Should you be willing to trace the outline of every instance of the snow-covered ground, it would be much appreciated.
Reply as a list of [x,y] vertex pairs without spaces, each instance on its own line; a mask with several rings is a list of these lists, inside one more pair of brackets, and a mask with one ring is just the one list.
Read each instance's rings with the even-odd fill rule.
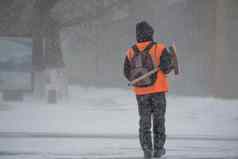
[[[54,158],[61,159],[73,159],[118,158],[139,158],[142,156],[137,135],[138,135],[138,113],[136,101],[134,95],[128,90],[116,89],[82,88],[78,86],[70,88],[70,100],[54,105],[47,104],[43,102],[36,102],[27,97],[23,103],[6,103],[0,100],[0,159],[39,159],[50,159]],[[166,145],[168,159],[192,159],[196,158],[211,159],[221,159],[238,158],[238,100],[224,100],[212,98],[188,97],[168,96],[167,101],[166,126],[168,137]]]

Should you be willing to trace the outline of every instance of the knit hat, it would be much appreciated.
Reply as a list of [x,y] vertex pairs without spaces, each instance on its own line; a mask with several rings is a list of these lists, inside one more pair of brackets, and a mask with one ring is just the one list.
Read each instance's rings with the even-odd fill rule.
[[136,24],[136,36],[137,42],[153,41],[153,35],[154,31],[151,25],[145,21],[142,21]]

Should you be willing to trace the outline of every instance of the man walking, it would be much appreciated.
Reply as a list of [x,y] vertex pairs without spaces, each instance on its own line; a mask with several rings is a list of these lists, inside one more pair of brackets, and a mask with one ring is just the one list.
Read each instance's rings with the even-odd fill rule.
[[[172,59],[167,59],[167,64],[165,58],[162,58],[169,53],[168,52],[164,44],[160,43],[155,43],[153,39],[154,30],[149,23],[143,21],[136,24],[136,35],[137,43],[133,47],[128,49],[127,54],[125,58],[124,65],[124,74],[127,79],[131,82],[133,86],[133,90],[136,95],[138,106],[140,120],[139,123],[139,138],[142,149],[144,153],[144,158],[149,159],[153,157],[159,157],[163,156],[166,152],[164,146],[166,138],[165,129],[166,96],[165,95],[168,90],[168,83],[166,75],[170,71],[169,64],[171,64]],[[134,81],[145,74],[149,73],[154,70],[156,70],[154,73],[134,83]],[[153,139],[152,141],[151,126],[153,129]]]

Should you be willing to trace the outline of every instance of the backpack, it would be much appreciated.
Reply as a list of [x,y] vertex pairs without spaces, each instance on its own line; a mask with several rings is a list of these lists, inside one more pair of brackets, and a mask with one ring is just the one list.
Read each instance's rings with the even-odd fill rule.
[[[134,55],[130,61],[130,69],[129,76],[130,81],[132,81],[153,70],[157,67],[157,65],[153,60],[149,52],[150,50],[156,43],[152,42],[149,44],[148,44],[146,48],[142,51],[141,52],[135,44],[132,48],[134,52]],[[153,74],[133,84],[133,86],[138,87],[145,87],[153,85],[155,82],[158,74],[154,73]]]

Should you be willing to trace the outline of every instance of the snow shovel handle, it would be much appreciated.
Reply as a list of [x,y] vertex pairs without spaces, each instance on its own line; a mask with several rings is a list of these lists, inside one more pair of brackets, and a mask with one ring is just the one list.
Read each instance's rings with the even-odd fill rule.
[[128,82],[128,86],[132,86],[138,82],[146,78],[155,73],[160,69],[158,68],[156,68],[147,73],[135,79],[129,83]]

